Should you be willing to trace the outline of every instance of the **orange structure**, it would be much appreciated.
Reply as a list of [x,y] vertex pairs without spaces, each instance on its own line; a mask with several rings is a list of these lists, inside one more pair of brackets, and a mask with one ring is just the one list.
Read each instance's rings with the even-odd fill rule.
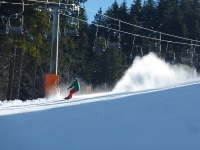
[[52,95],[58,94],[60,92],[59,87],[59,75],[55,74],[46,74],[45,77],[45,93],[46,97],[48,97]]

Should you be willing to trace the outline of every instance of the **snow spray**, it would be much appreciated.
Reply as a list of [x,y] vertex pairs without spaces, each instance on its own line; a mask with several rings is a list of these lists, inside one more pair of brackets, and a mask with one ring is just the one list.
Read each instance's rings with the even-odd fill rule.
[[165,62],[163,59],[159,58],[152,53],[151,53],[141,58],[137,57],[136,57],[132,64],[132,65],[125,73],[113,90],[113,92],[121,93],[122,92],[132,92],[153,89],[163,88],[186,83],[188,80],[193,79],[197,79],[198,75],[196,69],[185,65],[179,64],[175,64],[171,65],[171,64]]

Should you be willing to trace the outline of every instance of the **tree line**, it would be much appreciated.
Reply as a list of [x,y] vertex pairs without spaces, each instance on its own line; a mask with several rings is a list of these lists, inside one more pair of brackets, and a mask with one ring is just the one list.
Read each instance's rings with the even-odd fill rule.
[[[168,41],[173,41],[183,43],[191,43],[186,40],[167,35],[175,35],[175,36],[198,40],[200,37],[200,0],[194,0],[133,0],[132,4],[128,7],[125,0],[120,5],[114,0],[112,5],[103,13],[100,7],[96,14],[92,23],[88,23],[87,14],[86,10],[81,7],[79,17],[79,36],[75,37],[65,36],[64,31],[65,28],[74,28],[73,20],[70,16],[70,12],[64,12],[68,15],[60,15],[59,48],[58,73],[60,80],[60,86],[66,85],[70,84],[74,77],[79,78],[82,85],[82,92],[86,91],[85,86],[88,84],[92,84],[94,88],[105,83],[112,89],[115,79],[119,79],[132,63],[130,57],[134,36],[126,33],[132,33],[142,36],[135,36],[134,45],[141,45],[144,55],[148,54],[149,50],[149,45],[158,41],[144,37],[149,37],[159,39],[159,32],[168,33],[161,37]],[[0,100],[6,100],[20,99],[22,100],[39,98],[44,97],[44,81],[45,74],[49,73],[51,45],[51,41],[45,40],[44,35],[51,35],[52,29],[52,16],[47,12],[34,10],[34,5],[25,5],[23,15],[24,19],[23,30],[24,34],[0,34],[0,40],[1,44],[0,51],[0,84]],[[120,35],[121,48],[108,48],[103,52],[93,52],[96,35],[103,37],[107,40],[112,29],[118,30],[120,21],[121,31],[126,32]],[[6,3],[1,5],[0,10],[0,30],[5,29],[5,25],[8,17],[22,10],[22,6]],[[168,43],[168,49],[176,53],[177,58],[180,58],[181,52],[190,46],[181,44]],[[166,51],[167,42],[161,42],[162,56],[164,56]],[[88,0],[73,0],[77,4],[84,3]],[[21,0],[16,0],[16,2],[21,2]],[[8,0],[9,3],[14,1]],[[198,52],[198,47],[195,51]],[[35,2],[28,3],[34,4]],[[73,2],[70,0],[68,2]]]

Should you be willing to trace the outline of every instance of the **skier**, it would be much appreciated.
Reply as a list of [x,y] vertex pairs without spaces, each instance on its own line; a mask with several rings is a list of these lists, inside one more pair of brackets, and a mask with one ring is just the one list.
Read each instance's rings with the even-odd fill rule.
[[80,90],[80,84],[77,78],[75,78],[72,84],[71,84],[67,90],[71,88],[72,88],[70,91],[68,96],[63,99],[68,99],[72,98],[72,95]]

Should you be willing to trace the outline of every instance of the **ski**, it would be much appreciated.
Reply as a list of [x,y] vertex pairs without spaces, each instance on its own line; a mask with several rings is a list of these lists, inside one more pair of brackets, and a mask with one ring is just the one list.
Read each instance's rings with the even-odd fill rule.
[[65,97],[64,98],[65,100],[69,100],[71,98]]

